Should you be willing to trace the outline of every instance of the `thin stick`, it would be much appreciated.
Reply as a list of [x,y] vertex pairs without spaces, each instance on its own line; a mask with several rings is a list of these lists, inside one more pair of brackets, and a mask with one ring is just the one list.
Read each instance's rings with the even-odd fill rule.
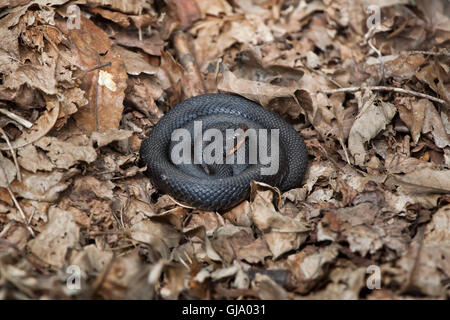
[[7,116],[13,120],[17,122],[23,126],[29,129],[29,127],[30,129],[33,125],[34,124],[25,119],[15,114],[14,113],[4,109],[0,109],[0,113],[1,113]]
[[372,42],[373,38],[371,38],[368,40],[368,44],[372,50],[373,50],[377,53],[379,62],[380,62],[381,73],[382,75],[381,83],[384,84],[385,80],[385,67],[383,57],[381,51],[376,48],[373,44]]
[[446,101],[429,95],[413,91],[395,87],[379,86],[370,86],[366,87],[349,87],[345,88],[333,89],[321,90],[322,93],[329,94],[345,92],[354,92],[363,90],[382,91],[391,91],[420,97],[428,99],[441,104],[446,105],[447,103]]
[[178,258],[182,264],[186,267],[186,269],[190,270],[190,268],[186,262],[180,257],[178,257]]
[[2,231],[0,233],[0,239],[4,237],[7,233],[14,223],[16,223],[16,221],[14,220],[10,220],[4,227]]
[[[139,22],[138,31],[138,37],[139,41],[142,41],[143,39],[142,34],[141,25]],[[142,12],[142,6],[139,10],[139,11],[138,15],[141,16]]]
[[89,69],[83,71],[87,73],[101,68],[109,66],[112,66],[112,63],[110,62],[106,62],[108,63],[101,64],[93,67]]
[[216,63],[216,67],[214,77],[215,81],[214,79],[216,86],[216,93],[218,93],[218,76],[220,69],[221,64],[222,62],[222,58],[218,58],[217,62]]
[[169,199],[173,201],[176,204],[184,208],[191,209],[196,209],[195,207],[184,204],[176,200],[172,197],[169,195],[168,194]]
[[[99,74],[97,71],[95,82],[96,82],[95,91],[94,105],[95,117],[95,128],[98,133],[99,130],[99,123],[98,104],[98,94],[99,86],[98,82],[99,78]],[[85,71],[85,74],[94,70],[97,70],[99,65]],[[100,60],[99,56],[97,56],[97,61],[100,62],[99,60]]]
[[[237,142],[236,146],[232,149],[227,152],[226,155],[229,156],[237,152],[237,151],[246,140],[248,136],[248,131],[245,131],[243,136],[241,140]],[[237,136],[239,136],[238,134]]]
[[17,173],[17,177],[19,181],[22,181],[22,178],[19,164],[18,163],[15,151],[10,142],[8,137],[2,128],[0,128],[0,132],[2,133],[7,144],[10,149],[10,151],[12,154],[13,159],[16,167]]
[[192,259],[187,252],[188,251],[184,251],[184,254],[188,260],[190,264],[193,264],[193,260]]
[[28,223],[28,222],[24,213],[19,203],[13,193],[10,187],[8,185],[7,189],[10,195],[22,218],[26,227],[32,236],[35,237],[35,233],[34,232]]

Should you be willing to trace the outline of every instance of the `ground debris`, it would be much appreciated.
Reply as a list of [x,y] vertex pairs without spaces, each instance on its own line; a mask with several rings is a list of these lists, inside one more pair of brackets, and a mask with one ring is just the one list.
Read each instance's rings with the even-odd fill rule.
[[[0,2],[0,32],[2,39],[0,65],[0,298],[25,299],[374,299],[449,298],[450,249],[450,4],[443,0],[330,1],[184,0],[156,1],[132,0],[37,0]],[[250,198],[223,214],[190,208],[157,191],[145,175],[139,160],[139,147],[156,122],[173,106],[192,95],[218,92],[235,93],[257,102],[287,119],[305,139],[311,161],[302,187],[285,192],[259,182],[253,182]],[[79,286],[67,285],[70,272],[79,274]],[[366,8],[380,10],[381,22]]]

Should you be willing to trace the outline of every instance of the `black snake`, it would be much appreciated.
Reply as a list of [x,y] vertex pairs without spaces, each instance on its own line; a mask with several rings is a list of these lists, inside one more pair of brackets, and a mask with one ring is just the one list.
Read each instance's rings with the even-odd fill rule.
[[[266,183],[277,187],[283,192],[300,186],[302,179],[307,167],[308,157],[304,141],[301,137],[282,117],[265,109],[258,104],[242,97],[229,94],[205,94],[185,100],[166,113],[152,129],[147,139],[143,141],[140,151],[141,160],[147,165],[147,173],[153,185],[161,191],[170,195],[174,198],[197,208],[207,210],[221,210],[230,209],[248,197],[252,180]],[[201,120],[203,125],[202,133],[211,128],[215,128],[224,133],[226,129],[241,129],[245,132],[249,129],[279,129],[279,167],[276,173],[271,175],[261,175],[261,168],[266,167],[261,162],[249,164],[249,151],[245,151],[245,158],[246,164],[222,164],[218,165],[192,164],[174,164],[171,159],[171,152],[176,144],[171,138],[175,129],[185,128],[189,133],[193,133],[193,122]],[[249,148],[249,143],[248,139],[243,143]],[[236,137],[235,149],[238,146]],[[271,149],[269,143],[269,154]]]

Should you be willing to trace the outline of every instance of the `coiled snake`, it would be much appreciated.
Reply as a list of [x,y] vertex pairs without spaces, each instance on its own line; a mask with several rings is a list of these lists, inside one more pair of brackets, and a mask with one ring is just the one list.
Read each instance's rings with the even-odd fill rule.
[[[155,187],[177,199],[200,209],[222,211],[233,207],[248,197],[252,180],[263,182],[277,187],[283,192],[301,185],[302,178],[307,168],[308,156],[304,141],[298,133],[280,116],[265,109],[258,104],[242,97],[229,94],[205,94],[185,100],[166,113],[153,128],[148,137],[141,145],[140,154],[141,159],[147,166],[147,174]],[[278,150],[272,148],[269,142],[267,147],[271,156],[278,156],[279,163],[277,171],[273,174],[262,174],[261,168],[267,168],[268,164],[260,161],[256,163],[249,161],[251,148],[249,144],[251,141],[248,137],[240,147],[246,146],[245,155],[245,163],[221,164],[215,164],[195,163],[193,154],[191,163],[174,164],[171,156],[176,144],[172,136],[176,129],[185,128],[189,134],[195,135],[194,121],[201,121],[203,134],[209,129],[213,128],[225,134],[226,129],[241,129],[244,133],[251,129],[256,129],[260,138],[260,129],[279,129]],[[238,148],[238,138],[234,136],[235,152]],[[230,156],[230,151],[225,148],[224,157]],[[200,147],[204,151],[205,146],[204,137]],[[194,138],[189,145],[194,149]],[[268,139],[273,136],[269,132]]]

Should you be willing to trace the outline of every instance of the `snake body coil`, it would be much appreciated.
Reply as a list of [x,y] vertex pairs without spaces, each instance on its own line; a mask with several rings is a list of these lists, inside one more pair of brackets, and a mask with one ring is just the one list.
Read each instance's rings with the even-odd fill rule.
[[[140,151],[141,160],[147,165],[147,174],[155,187],[177,199],[200,209],[209,210],[223,210],[231,208],[248,197],[251,180],[263,182],[278,187],[282,192],[300,186],[302,178],[307,168],[307,153],[305,145],[301,137],[283,118],[265,109],[258,104],[242,97],[228,94],[205,94],[185,100],[166,113],[154,127],[147,138],[142,144]],[[210,128],[220,128],[223,132],[227,128],[279,129],[279,148],[280,160],[278,172],[271,175],[261,175],[262,164],[224,165],[211,169],[217,173],[205,172],[205,166],[197,164],[175,165],[171,159],[171,151],[174,144],[171,138],[175,129],[185,128],[192,133],[193,121],[203,121],[203,130]]]

